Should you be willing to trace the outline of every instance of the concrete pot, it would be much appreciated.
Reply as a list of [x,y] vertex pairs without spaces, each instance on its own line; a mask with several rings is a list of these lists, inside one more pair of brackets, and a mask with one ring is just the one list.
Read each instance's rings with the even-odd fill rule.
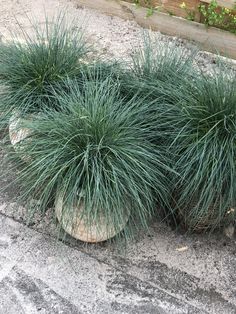
[[28,137],[30,133],[29,129],[25,128],[21,128],[20,126],[23,121],[23,117],[22,119],[19,114],[16,111],[11,117],[9,121],[9,134],[11,143],[14,147],[19,143]]
[[76,208],[74,208],[72,212],[75,213],[77,210],[77,214],[72,218],[68,215],[71,211],[63,209],[63,200],[61,196],[58,196],[55,203],[55,211],[57,218],[61,225],[64,230],[73,237],[84,242],[93,243],[102,242],[107,240],[113,237],[123,230],[127,223],[129,218],[129,213],[126,214],[121,225],[115,228],[111,223],[108,228],[105,220],[102,216],[99,217],[97,222],[92,223],[88,225],[86,224],[84,219],[80,217],[80,212],[81,214],[83,208],[83,204],[82,204]]
[[[10,141],[13,146],[15,150],[19,152],[21,149],[20,143],[26,139],[30,134],[30,130],[26,128],[21,127],[21,125],[24,119],[21,117],[20,117],[19,113],[15,112],[11,117],[9,121],[9,133]],[[27,161],[25,162],[29,161],[29,157],[27,156],[21,156],[22,160]],[[31,119],[30,115],[27,119]]]
[[219,220],[219,216],[218,214],[220,205],[215,204],[209,207],[207,211],[200,216],[199,214],[198,221],[192,221],[192,219],[189,213],[196,203],[193,202],[192,204],[185,208],[179,208],[178,210],[179,218],[182,223],[186,229],[195,231],[196,232],[203,232],[207,230],[210,230],[215,227],[218,226],[219,228],[225,225],[229,225],[231,222],[235,220],[235,213],[234,215],[235,210],[233,207],[228,209],[224,216],[221,220]]

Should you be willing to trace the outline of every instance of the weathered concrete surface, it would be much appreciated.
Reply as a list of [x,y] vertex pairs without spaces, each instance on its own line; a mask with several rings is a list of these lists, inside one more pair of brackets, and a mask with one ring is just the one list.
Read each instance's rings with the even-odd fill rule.
[[[203,279],[193,275],[181,269],[181,265],[174,267],[169,267],[170,261],[162,262],[158,255],[160,251],[153,252],[152,238],[147,242],[140,241],[137,247],[133,244],[122,253],[114,252],[107,246],[92,246],[85,248],[77,241],[72,246],[56,241],[51,237],[38,232],[0,214],[0,313],[16,314],[21,313],[141,313],[236,313],[236,304],[233,286],[229,286],[225,294],[216,287],[210,283],[211,274],[204,284]],[[186,253],[177,253],[184,255],[180,258],[188,260]],[[167,238],[165,242],[171,246],[171,241]],[[170,253],[167,246],[166,259]],[[159,235],[156,233],[156,240],[160,241]],[[195,265],[188,265],[189,270]],[[171,261],[176,254],[174,250]],[[201,261],[198,268],[202,268]],[[215,261],[219,260],[214,256]]]
[[[188,313],[200,313],[196,307],[151,283],[138,278],[135,273],[131,275],[119,268],[98,260],[76,249],[67,246],[29,229],[10,219],[0,216],[0,228],[1,232],[0,241],[0,313],[7,313],[11,314],[20,313],[70,313]],[[125,263],[121,261],[120,266]]]

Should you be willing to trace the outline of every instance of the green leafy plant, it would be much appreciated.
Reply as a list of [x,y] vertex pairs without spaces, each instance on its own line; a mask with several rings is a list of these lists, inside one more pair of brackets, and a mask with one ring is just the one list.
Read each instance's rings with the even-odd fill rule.
[[188,8],[187,7],[185,2],[182,2],[182,4],[180,4],[180,8],[184,10],[186,14],[186,19],[192,21],[196,20],[195,19],[196,14],[195,10],[191,10]]
[[20,30],[20,37],[12,37],[10,41],[5,41],[0,44],[0,73],[1,83],[4,87],[4,91],[1,96],[2,100],[0,106],[1,113],[8,113],[16,110],[20,112],[37,112],[41,110],[44,105],[50,103],[53,107],[55,98],[52,97],[52,90],[53,86],[67,77],[76,77],[80,69],[83,60],[86,56],[90,48],[84,38],[82,28],[75,28],[73,22],[68,24],[63,14],[62,14],[50,21],[46,18],[45,26],[33,25],[34,31],[32,35],[23,29]]
[[[162,205],[168,203],[168,180],[166,174],[170,170],[168,166],[168,158],[165,154],[162,146],[152,144],[152,139],[156,134],[156,123],[157,117],[150,113],[150,107],[155,105],[135,96],[126,103],[119,95],[119,84],[114,84],[113,77],[108,77],[105,81],[85,81],[82,92],[77,82],[69,80],[68,84],[69,92],[63,92],[58,99],[61,111],[50,110],[37,116],[35,120],[24,124],[30,131],[30,136],[28,140],[21,143],[21,149],[13,153],[11,161],[20,169],[18,180],[22,186],[22,197],[29,200],[33,197],[39,200],[41,210],[45,210],[57,191],[62,193],[65,207],[71,211],[70,217],[77,214],[73,212],[73,206],[83,200],[84,206],[83,215],[90,224],[98,217],[101,210],[105,217],[107,225],[112,221],[115,226],[119,226],[126,210],[130,213],[130,227],[146,227],[150,218],[156,210],[157,203]],[[25,163],[19,158],[27,154],[29,162]],[[129,227],[125,232],[126,237],[129,233]]]
[[234,33],[236,33],[236,18],[235,14],[233,14],[232,10],[224,7],[219,7],[219,6],[216,0],[212,0],[209,5],[201,4],[199,6],[199,12],[203,15],[204,19],[204,24],[207,26],[214,26],[222,28],[230,31]]
[[177,158],[173,159],[175,171],[179,173],[179,178],[177,182],[172,185],[176,187],[176,206],[180,214],[182,223],[185,223],[189,229],[213,229],[220,226],[226,222],[235,220],[236,192],[236,94],[236,77],[235,72],[228,69],[223,69],[221,65],[212,75],[202,74],[194,83],[197,92],[174,107],[163,117],[170,126],[167,133],[167,137],[172,139],[170,150]]
[[147,12],[146,16],[147,18],[153,15],[155,11],[155,8],[151,7],[149,8],[147,8]]
[[[234,12],[234,9],[229,9],[225,7],[220,7],[217,2],[216,0],[212,0],[209,4],[201,4],[198,6],[198,10],[205,20],[203,21],[206,26],[212,26],[219,27],[219,28],[227,30],[233,33],[236,33],[236,17]],[[185,2],[180,3],[180,8],[181,8],[185,11],[186,15],[186,19],[193,21],[195,20],[196,12],[195,10],[192,10],[188,8]]]
[[[153,1],[149,0],[144,0],[143,2],[145,6],[146,8],[147,6],[147,10],[146,17],[147,18],[153,15],[156,10],[158,10],[158,7],[154,7],[151,2]],[[139,0],[133,0],[133,2],[138,8],[141,4],[141,1]]]

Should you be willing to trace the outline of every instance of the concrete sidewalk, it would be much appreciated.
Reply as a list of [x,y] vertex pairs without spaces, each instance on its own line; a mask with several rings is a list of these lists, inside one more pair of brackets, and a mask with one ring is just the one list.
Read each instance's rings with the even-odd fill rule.
[[[1,214],[0,221],[0,314],[63,313],[146,313],[169,313],[173,314],[178,313],[236,313],[235,278],[235,261],[234,256],[225,256],[229,262],[229,257],[233,264],[223,265],[218,269],[219,273],[214,276],[218,263],[225,263],[226,259],[221,259],[222,255],[216,256],[216,248],[212,249],[205,261],[214,259],[215,268],[201,277],[202,267],[202,256],[199,256],[199,265],[178,265],[178,261],[191,262],[188,257],[193,248],[189,247],[191,242],[187,243],[188,249],[184,252],[174,250],[171,258],[171,246],[177,241],[174,245],[179,247],[178,239],[163,238],[161,234],[156,234],[156,238],[148,237],[140,242],[127,248],[125,252],[119,254],[107,245],[85,247],[79,242],[70,240],[71,244],[64,244],[47,235],[35,231]],[[158,250],[158,242],[156,252],[154,250],[153,241],[163,241]],[[166,264],[161,257],[164,245],[166,249]],[[215,287],[217,276],[223,285]],[[199,270],[195,276],[189,273],[194,272],[194,268]],[[230,265],[233,272],[225,273]],[[173,262],[176,257],[176,266]],[[226,283],[229,278],[231,282]],[[190,254],[195,258],[194,254]]]

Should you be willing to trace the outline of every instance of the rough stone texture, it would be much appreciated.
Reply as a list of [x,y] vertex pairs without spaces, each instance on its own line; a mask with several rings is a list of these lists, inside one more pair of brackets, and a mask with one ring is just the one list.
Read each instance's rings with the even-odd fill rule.
[[[233,285],[226,291],[214,285],[214,275],[210,274],[205,282],[202,275],[193,275],[194,265],[179,267],[173,261],[179,253],[174,250],[169,259],[167,242],[172,247],[170,237],[166,237],[164,243],[160,243],[160,248],[166,250],[166,261],[162,262],[159,254],[160,250],[153,251],[152,240],[138,241],[137,246],[131,245],[122,253],[114,252],[108,247],[91,246],[86,249],[77,241],[73,246],[59,242],[49,236],[37,232],[0,214],[0,228],[1,232],[0,241],[0,313],[74,313],[194,313],[236,313],[236,304]],[[210,250],[208,259],[210,263],[220,261],[213,254],[215,250]],[[177,259],[189,262],[193,257],[193,251],[189,257],[185,254]],[[200,258],[198,264],[201,269],[203,262]],[[221,273],[222,278],[226,279],[227,273]],[[160,234],[155,233],[156,241]],[[229,259],[231,254],[225,252]]]
[[10,219],[0,216],[1,235],[0,256],[1,269],[0,274],[0,313],[51,313],[120,313],[124,312],[149,313],[153,311],[161,313],[186,313],[190,310],[194,313],[200,313],[198,309],[155,286],[148,282],[139,279],[135,276],[127,274],[125,272],[73,248],[67,246],[29,229]]
[[[30,228],[25,226],[27,220],[25,208],[14,201],[19,189],[13,186],[0,194],[0,314],[68,313],[127,313],[162,314],[195,313],[230,314],[236,313],[236,243],[235,234],[230,240],[222,234],[200,235],[187,235],[170,229],[158,222],[154,223],[149,235],[142,236],[134,243],[128,244],[126,248],[118,248],[106,243],[98,245],[86,245],[69,237],[65,238],[63,243],[57,241],[57,227],[51,211],[47,212],[45,218],[38,215],[30,223]],[[7,37],[9,28],[17,29],[15,17],[23,28],[24,26],[30,30],[31,26],[25,14],[32,15],[42,22],[44,17],[44,10],[50,15],[65,7],[71,16],[76,17],[87,26],[87,33],[91,41],[96,42],[98,49],[107,56],[118,58],[128,58],[131,48],[139,45],[142,31],[134,22],[127,22],[115,17],[107,17],[99,13],[76,7],[74,1],[58,0],[1,0],[0,11],[0,32]],[[0,190],[15,178],[9,173],[7,177],[0,176]],[[211,57],[203,58],[201,53],[200,63],[208,66]],[[158,34],[160,41],[174,40],[168,37]],[[0,159],[0,173],[4,168],[2,153]],[[174,38],[181,45],[190,45],[180,39]]]

